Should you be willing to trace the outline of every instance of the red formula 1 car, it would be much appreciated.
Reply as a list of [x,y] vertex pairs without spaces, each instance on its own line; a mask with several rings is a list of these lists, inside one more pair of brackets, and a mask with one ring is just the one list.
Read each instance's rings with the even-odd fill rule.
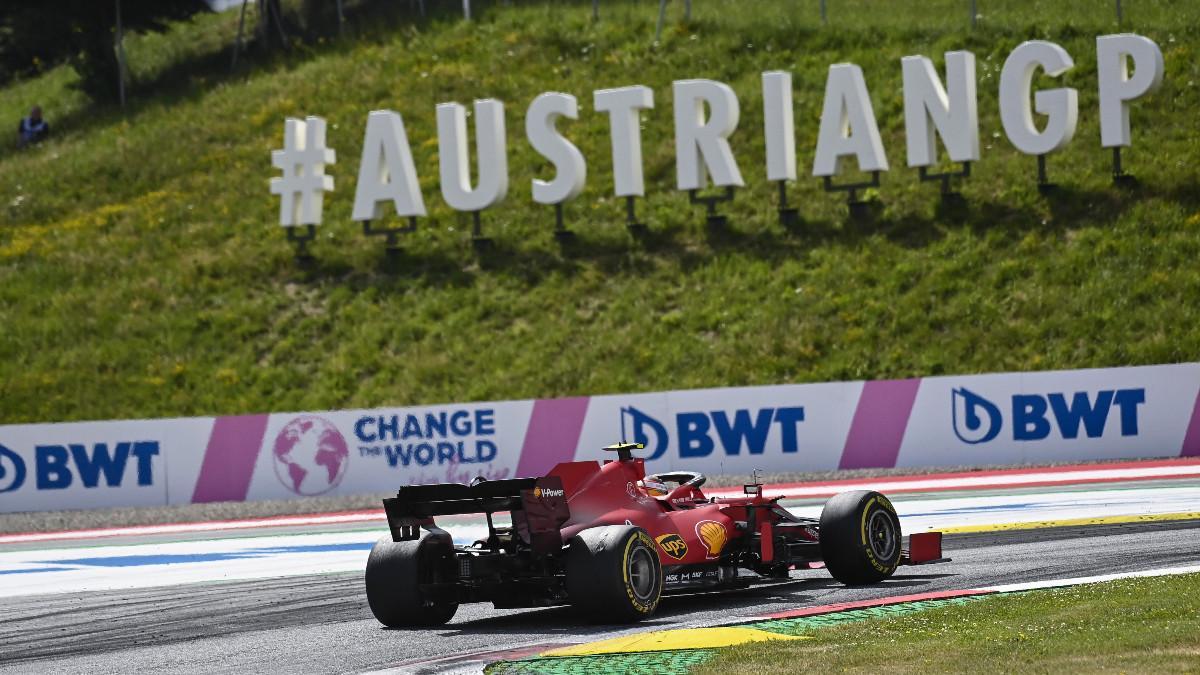
[[[664,593],[721,590],[787,578],[790,570],[817,567],[821,562],[835,579],[851,585],[876,583],[892,575],[898,565],[941,562],[941,533],[914,534],[904,550],[898,516],[887,498],[874,491],[845,492],[826,501],[820,519],[798,518],[762,494],[761,485],[745,485],[745,496],[707,499],[700,490],[706,478],[693,471],[646,475],[643,461],[631,455],[642,445],[620,444],[605,449],[616,453],[617,461],[561,463],[543,477],[402,487],[395,498],[383,500],[391,534],[380,539],[370,552],[365,577],[367,596],[373,615],[386,626],[431,626],[448,622],[462,603],[491,602],[497,609],[574,604],[596,621],[631,622],[653,615]],[[450,535],[435,524],[436,516],[485,513],[489,536],[470,545],[455,545]],[[493,514],[511,513],[511,525],[495,525]]]

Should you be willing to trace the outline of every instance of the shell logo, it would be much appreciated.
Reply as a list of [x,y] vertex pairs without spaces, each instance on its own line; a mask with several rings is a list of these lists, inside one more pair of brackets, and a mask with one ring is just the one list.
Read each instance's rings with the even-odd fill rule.
[[717,558],[724,547],[728,540],[728,535],[725,527],[719,522],[709,520],[705,520],[698,523],[695,528],[698,537],[705,547],[708,558]]

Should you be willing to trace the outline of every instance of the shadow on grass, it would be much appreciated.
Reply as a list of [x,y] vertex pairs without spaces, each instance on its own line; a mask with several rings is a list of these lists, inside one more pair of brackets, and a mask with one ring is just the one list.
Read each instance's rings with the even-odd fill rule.
[[[305,31],[292,16],[284,28],[291,42],[287,49],[270,48],[261,42],[255,31],[253,9],[248,9],[243,43],[234,67],[235,44],[231,43],[218,50],[175,62],[148,78],[136,80],[129,85],[127,103],[124,109],[114,102],[95,101],[52,119],[56,136],[79,134],[123,120],[132,120],[148,107],[169,106],[198,99],[222,83],[255,75],[289,69],[316,58],[344,50],[349,43],[369,40],[387,35],[404,25],[423,27],[440,20],[460,16],[452,3],[426,2],[424,16],[419,12],[417,3],[392,0],[363,0],[345,10],[345,37],[336,37],[336,21],[321,31]],[[0,147],[0,155],[8,154],[13,149]],[[329,38],[318,43],[318,37]],[[236,14],[240,9],[228,10]]]
[[754,231],[740,226],[732,214],[727,224],[705,225],[703,213],[687,214],[689,221],[701,224],[699,237],[681,222],[651,223],[649,230],[637,237],[591,237],[587,227],[577,228],[571,241],[527,244],[502,238],[493,239],[489,246],[469,251],[447,247],[464,245],[439,242],[437,251],[406,252],[390,259],[381,248],[377,262],[368,272],[346,264],[318,261],[303,274],[306,282],[341,283],[353,288],[372,287],[403,289],[415,282],[428,286],[463,287],[473,285],[480,274],[499,275],[532,287],[551,275],[572,275],[597,264],[614,275],[653,275],[655,266],[646,264],[649,257],[690,271],[711,263],[714,257],[733,254],[779,263],[803,257],[816,247],[855,246],[877,236],[904,248],[919,249],[935,245],[955,229],[968,228],[976,235],[998,237],[998,243],[1017,243],[1030,232],[1056,235],[1078,227],[1106,228],[1147,199],[1166,200],[1200,209],[1200,190],[1185,184],[1162,186],[1143,185],[1127,189],[1058,187],[1029,205],[956,199],[940,203],[930,214],[906,213],[891,217],[878,208],[865,218],[803,219],[788,228],[776,223]]

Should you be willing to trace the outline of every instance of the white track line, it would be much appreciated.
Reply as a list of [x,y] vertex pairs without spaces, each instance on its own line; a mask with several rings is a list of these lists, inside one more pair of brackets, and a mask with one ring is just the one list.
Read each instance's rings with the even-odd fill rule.
[[381,509],[360,512],[280,517],[232,521],[182,523],[41,533],[24,533],[0,535],[0,544],[8,544],[131,536],[173,534],[297,526],[328,525],[367,522],[379,524],[387,522]]
[[1166,576],[1183,574],[1200,573],[1200,565],[1156,569],[1134,572],[1127,572],[1093,576],[1031,582],[996,586],[983,589],[990,592],[1001,593],[1053,588],[1105,582],[1121,579]]
[[[772,497],[783,495],[790,497],[825,496],[837,492],[862,489],[876,490],[884,493],[906,491],[927,491],[961,489],[977,489],[983,487],[1019,487],[1029,485],[1088,483],[1104,481],[1191,478],[1200,477],[1200,465],[1181,465],[1137,468],[1105,469],[1000,475],[963,476],[948,478],[932,478],[925,480],[866,479],[861,481],[789,486],[764,486],[764,495]],[[728,497],[742,494],[742,489],[722,489],[704,491],[709,496]]]
[[[1033,472],[1015,469],[1012,473],[990,472],[977,476],[952,476],[921,479],[906,478],[872,479],[804,484],[780,484],[764,486],[764,495],[769,497],[782,496],[797,498],[827,496],[847,490],[872,489],[888,493],[951,490],[957,489],[968,490],[986,487],[1005,488],[1018,488],[1023,486],[1084,484],[1107,481],[1187,478],[1200,478],[1200,463],[1185,463],[1164,466],[1131,467]],[[227,521],[184,523],[39,533],[0,534],[0,544],[15,544],[115,537],[175,534],[281,527],[326,525],[382,522],[383,514],[381,508],[364,511],[310,515],[287,516]],[[743,494],[740,488],[718,488],[704,491],[714,497],[729,497]]]

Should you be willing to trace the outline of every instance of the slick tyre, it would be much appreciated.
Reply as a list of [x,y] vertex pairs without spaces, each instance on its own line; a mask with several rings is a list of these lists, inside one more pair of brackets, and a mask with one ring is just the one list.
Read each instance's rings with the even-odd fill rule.
[[901,552],[901,528],[895,509],[885,495],[872,491],[852,491],[836,495],[826,502],[820,518],[819,543],[825,566],[835,579],[847,585],[859,585],[876,583],[892,575],[899,563]]
[[451,539],[448,534],[438,531],[425,533],[416,541],[394,542],[389,534],[375,542],[368,559],[365,576],[366,594],[371,611],[380,623],[388,627],[425,627],[445,624],[455,615],[458,603],[436,603],[423,599],[419,584],[455,580],[457,576],[456,560]]
[[591,621],[603,623],[627,623],[639,621],[653,615],[660,602],[663,585],[663,572],[654,542],[643,529],[627,525],[597,527],[585,530],[571,539],[568,552],[566,582],[570,602]]

